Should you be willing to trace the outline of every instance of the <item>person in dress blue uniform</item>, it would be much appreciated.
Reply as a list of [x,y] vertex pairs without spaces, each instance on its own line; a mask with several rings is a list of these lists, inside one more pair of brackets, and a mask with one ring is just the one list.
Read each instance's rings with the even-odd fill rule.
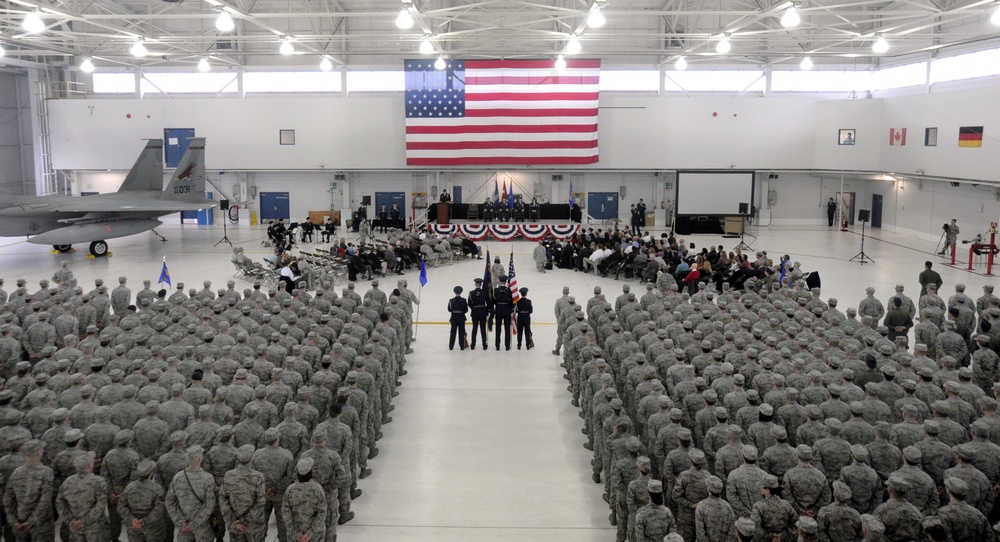
[[531,300],[527,298],[528,288],[520,288],[519,290],[521,297],[515,305],[516,318],[518,331],[517,340],[517,347],[520,351],[522,344],[522,340],[526,342],[527,349],[529,350],[533,347],[531,325],[531,316],[533,309]]
[[462,296],[463,288],[457,285],[454,289],[455,296],[449,300],[448,306],[448,310],[450,314],[450,322],[451,326],[449,344],[449,350],[453,350],[457,337],[459,342],[459,346],[461,350],[465,349],[467,340],[465,327],[466,317],[469,307],[466,301]]

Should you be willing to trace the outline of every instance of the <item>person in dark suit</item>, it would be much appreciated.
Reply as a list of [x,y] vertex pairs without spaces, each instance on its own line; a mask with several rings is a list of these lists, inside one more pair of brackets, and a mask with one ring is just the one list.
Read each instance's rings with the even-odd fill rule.
[[471,347],[474,351],[477,341],[477,334],[481,334],[483,351],[488,348],[486,329],[490,311],[490,300],[486,292],[482,288],[483,278],[476,278],[475,281],[476,286],[470,293],[468,297],[468,305],[471,311],[472,329]]
[[831,227],[834,225],[834,218],[837,210],[837,206],[833,198],[829,198],[829,200],[826,207],[828,220],[828,226]]
[[380,209],[378,215],[380,233],[386,233],[387,231],[389,219],[389,213],[386,205],[384,203]]
[[499,282],[493,293],[493,304],[496,327],[495,332],[496,337],[495,344],[497,350],[500,350],[501,329],[503,329],[503,333],[505,348],[509,351],[511,347],[511,330],[510,328],[513,308],[511,292],[507,286],[508,277],[505,275],[498,276]]
[[515,306],[517,326],[519,332],[517,336],[517,347],[520,351],[522,344],[522,340],[526,342],[527,349],[529,350],[533,347],[531,325],[531,316],[533,309],[531,300],[527,298],[528,288],[520,288],[519,292],[521,296]]
[[449,203],[449,205],[452,201],[451,195],[444,189],[442,189],[439,199],[440,203]]
[[646,221],[646,217],[647,207],[643,199],[641,197],[639,201],[636,205],[636,209],[639,216],[640,225],[643,227],[647,227]]
[[529,207],[529,217],[532,222],[536,222],[539,220],[540,212],[540,207],[538,203],[536,198],[533,197]]
[[467,340],[465,326],[466,318],[469,308],[465,299],[461,296],[463,289],[460,285],[454,288],[455,297],[449,300],[448,305],[448,310],[450,314],[450,322],[451,326],[449,344],[449,350],[453,350],[457,335],[460,350],[465,350]]
[[391,227],[398,229],[402,229],[403,227],[401,217],[401,211],[396,203],[393,203],[389,211],[389,215],[391,220]]

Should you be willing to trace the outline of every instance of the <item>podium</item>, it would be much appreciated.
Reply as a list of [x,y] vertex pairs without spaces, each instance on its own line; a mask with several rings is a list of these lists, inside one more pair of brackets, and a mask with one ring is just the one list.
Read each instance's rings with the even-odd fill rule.
[[438,224],[449,224],[449,204],[445,203],[437,203],[437,211],[436,220]]

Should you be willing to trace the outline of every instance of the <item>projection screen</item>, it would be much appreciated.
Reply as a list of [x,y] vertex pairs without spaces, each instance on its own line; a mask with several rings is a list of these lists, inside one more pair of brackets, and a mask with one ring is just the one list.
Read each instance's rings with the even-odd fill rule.
[[753,203],[754,171],[677,171],[676,214],[681,216],[718,215],[739,215],[739,203]]

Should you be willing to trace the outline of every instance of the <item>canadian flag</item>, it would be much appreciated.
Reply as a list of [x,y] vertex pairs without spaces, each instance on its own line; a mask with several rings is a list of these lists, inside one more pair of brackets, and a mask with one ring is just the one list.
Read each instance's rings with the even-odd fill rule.
[[906,128],[896,129],[891,127],[889,135],[889,140],[890,145],[898,145],[902,146],[906,144]]

